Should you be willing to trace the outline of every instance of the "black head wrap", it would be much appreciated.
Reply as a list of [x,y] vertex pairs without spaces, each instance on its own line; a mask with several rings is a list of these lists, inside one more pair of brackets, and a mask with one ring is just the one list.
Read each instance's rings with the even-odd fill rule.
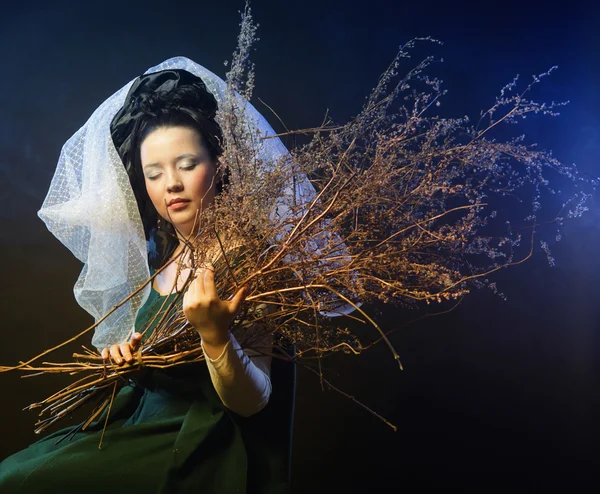
[[[203,137],[210,141],[214,139],[217,142],[211,142],[215,148],[220,149],[221,145],[219,141],[221,131],[215,119],[218,106],[215,98],[207,89],[205,84],[200,77],[181,69],[170,69],[142,75],[133,83],[127,95],[123,106],[116,114],[111,122],[110,131],[115,146],[128,172],[132,164],[130,159],[132,143],[132,134],[138,121],[142,118],[146,119],[159,116],[161,112],[166,112],[177,110],[187,114],[186,107],[194,106],[196,110],[201,112],[205,120],[205,125],[214,127],[214,132],[207,132]],[[180,91],[170,98],[170,92],[183,87],[197,90],[192,92],[194,98],[186,98],[186,91]],[[200,100],[198,94],[202,95]]]

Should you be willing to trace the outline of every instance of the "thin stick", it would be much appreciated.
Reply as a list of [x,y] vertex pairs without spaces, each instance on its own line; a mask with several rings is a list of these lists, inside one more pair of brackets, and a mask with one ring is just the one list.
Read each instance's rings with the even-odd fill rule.
[[110,402],[109,407],[104,425],[102,432],[98,449],[101,449],[102,444],[108,421],[112,407],[117,386],[117,382],[115,382],[112,395]]
[[[395,433],[398,428],[386,419],[359,401],[354,397],[344,392],[333,385],[326,379],[321,376],[319,376],[321,380],[325,382],[329,387],[346,397],[376,417],[392,428]],[[307,369],[316,374],[319,375],[319,373],[310,367],[306,367]]]

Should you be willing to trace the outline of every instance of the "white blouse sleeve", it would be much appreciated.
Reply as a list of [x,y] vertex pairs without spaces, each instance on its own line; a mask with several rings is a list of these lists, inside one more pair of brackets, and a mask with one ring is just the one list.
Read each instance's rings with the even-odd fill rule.
[[[258,352],[249,349],[245,351],[239,345],[233,334],[229,333],[229,339],[220,356],[215,359],[208,358],[202,342],[202,347],[214,388],[225,406],[241,416],[248,417],[259,412],[268,402],[271,392],[270,370],[271,362],[271,357],[262,355]],[[268,336],[272,346],[272,335]]]

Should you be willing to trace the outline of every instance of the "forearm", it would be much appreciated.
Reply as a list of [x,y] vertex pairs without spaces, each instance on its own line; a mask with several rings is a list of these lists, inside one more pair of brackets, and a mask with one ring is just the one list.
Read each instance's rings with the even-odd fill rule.
[[271,392],[271,385],[268,366],[261,370],[242,349],[233,335],[229,332],[227,341],[213,341],[209,342],[202,340],[202,346],[213,385],[224,405],[231,410],[243,416],[247,417],[260,411],[268,402]]

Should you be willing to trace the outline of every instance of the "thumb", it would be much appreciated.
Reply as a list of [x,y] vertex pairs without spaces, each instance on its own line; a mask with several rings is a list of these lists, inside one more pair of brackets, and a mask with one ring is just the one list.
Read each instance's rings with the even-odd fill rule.
[[136,332],[132,335],[132,337],[130,341],[130,345],[134,351],[135,350],[136,350],[140,343],[142,338],[142,336],[140,333]]
[[232,314],[236,314],[239,310],[241,305],[244,301],[247,295],[248,291],[248,287],[244,286],[237,291],[230,301],[230,310]]

